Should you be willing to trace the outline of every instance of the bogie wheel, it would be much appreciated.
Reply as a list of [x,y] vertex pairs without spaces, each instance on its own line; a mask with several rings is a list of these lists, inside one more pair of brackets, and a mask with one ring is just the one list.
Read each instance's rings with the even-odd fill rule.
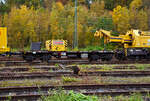
[[108,55],[106,55],[100,60],[105,61],[111,61],[113,56],[110,54]]
[[43,61],[41,62],[48,62],[50,60],[51,56],[52,55],[43,55],[41,60]]
[[89,59],[89,61],[96,61],[101,58],[99,57],[101,56],[94,54],[92,54]]
[[103,58],[100,60],[105,61],[105,59]]
[[141,60],[141,57],[139,56],[134,57],[137,58],[134,60],[139,61]]
[[24,56],[24,60],[28,62],[32,62],[34,59],[35,58],[31,55],[26,55],[28,56]]
[[111,56],[110,58],[106,58],[106,61],[111,61],[112,60]]
[[124,52],[125,51],[120,51],[115,53],[115,58],[118,60],[126,60],[126,58]]

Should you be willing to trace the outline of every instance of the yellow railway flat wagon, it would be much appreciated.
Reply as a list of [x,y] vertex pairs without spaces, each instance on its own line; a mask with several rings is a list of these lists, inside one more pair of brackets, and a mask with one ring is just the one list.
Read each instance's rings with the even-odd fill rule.
[[5,53],[10,51],[10,48],[7,47],[7,28],[5,27],[0,27],[0,54]]

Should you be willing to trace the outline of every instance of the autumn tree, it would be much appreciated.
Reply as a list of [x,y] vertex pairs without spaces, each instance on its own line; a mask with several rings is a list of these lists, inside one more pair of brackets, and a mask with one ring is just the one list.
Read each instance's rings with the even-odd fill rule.
[[148,17],[146,11],[142,8],[141,8],[143,3],[142,0],[133,0],[130,5],[130,9],[129,7],[130,13],[130,22],[131,28],[145,30],[149,29],[148,28]]
[[100,16],[104,14],[104,11],[105,5],[104,1],[95,1],[97,2],[93,2],[91,5],[90,9],[92,16],[100,17]]
[[78,40],[79,44],[80,42],[79,47],[84,47],[89,44],[90,40],[88,40],[88,37],[90,37],[91,32],[90,34],[90,29],[88,25],[88,19],[89,15],[88,10],[85,6],[79,6],[78,9],[78,17],[79,15],[78,20],[78,36],[79,42]]
[[[16,8],[12,8],[10,13],[5,15],[4,20],[5,25],[8,27],[8,41],[10,42],[8,42],[11,47],[20,47],[24,48],[22,47],[29,45],[30,42],[36,40],[36,34],[34,30],[34,26],[35,26],[33,22],[34,16],[33,18],[34,13],[32,9],[29,9],[25,6],[21,6],[21,8],[20,9]],[[16,39],[18,40],[15,40]]]
[[62,12],[64,8],[63,4],[60,2],[55,2],[57,3],[53,3],[53,5],[50,18],[51,20],[50,26],[51,28],[52,37],[53,39],[57,39],[61,38],[63,31],[63,29],[61,25],[61,20],[62,22],[65,18],[60,16],[64,15],[62,13]]
[[106,17],[102,17],[100,18],[99,18],[95,27],[97,28],[95,29],[99,29],[98,30],[100,29],[109,30],[114,30],[114,27],[112,18]]
[[137,18],[138,22],[137,23],[137,27],[141,30],[147,30],[148,28],[148,17],[147,13],[143,10],[140,10],[138,13]]
[[149,9],[150,9],[150,1],[148,0],[143,0],[143,7],[145,7]]
[[138,19],[137,21],[137,16],[139,9],[142,5],[142,0],[135,0],[131,2],[129,10],[130,10],[130,23],[132,27],[133,28],[137,28],[137,23]]
[[50,11],[47,9],[39,8],[41,9],[39,9],[35,11],[33,12],[35,12],[34,19],[32,20],[35,25],[34,28],[35,32],[37,36],[37,41],[43,42],[42,43],[42,45],[45,46],[44,43],[45,45],[45,41],[50,39],[51,38],[50,35],[51,37],[50,28],[50,23],[51,19],[49,18],[50,16]]
[[109,10],[112,10],[119,5],[123,6],[123,7],[127,6],[125,7],[129,7],[129,4],[134,0],[104,0],[105,4],[105,8]]
[[130,5],[129,9],[128,9],[125,7],[117,6],[113,11],[113,21],[116,27],[116,30],[120,32],[126,32],[129,28],[134,29],[147,30],[148,28],[148,16],[145,10],[145,9],[142,8],[142,0],[133,0]]
[[113,16],[112,14],[113,22],[117,31],[121,33],[125,33],[130,27],[129,20],[130,22],[129,10],[125,7],[117,6],[113,11]]

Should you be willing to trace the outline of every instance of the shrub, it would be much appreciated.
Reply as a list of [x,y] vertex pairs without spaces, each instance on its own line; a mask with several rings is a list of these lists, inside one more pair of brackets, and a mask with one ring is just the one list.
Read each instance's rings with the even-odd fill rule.
[[72,91],[69,91],[67,94],[66,92],[62,90],[57,90],[59,91],[55,91],[51,92],[54,94],[51,96],[42,96],[41,100],[44,101],[98,101],[98,98],[94,96],[87,96],[83,94],[79,93],[76,93]]

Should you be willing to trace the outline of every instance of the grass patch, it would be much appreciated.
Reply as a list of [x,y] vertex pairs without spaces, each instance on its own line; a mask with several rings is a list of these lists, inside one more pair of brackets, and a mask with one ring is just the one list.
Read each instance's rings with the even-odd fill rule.
[[137,69],[144,70],[149,68],[150,66],[150,64],[137,64],[135,65]]
[[[142,94],[138,93],[132,93],[132,94],[128,96],[124,96],[122,95],[113,97],[111,96],[101,96],[99,97],[99,101],[150,101],[148,100],[150,96],[149,97],[149,93],[146,93],[148,94],[143,96]],[[145,99],[148,98],[147,100]]]
[[77,65],[81,68],[79,69],[86,68],[90,68],[94,66],[90,65],[87,65],[83,64],[81,65]]
[[146,76],[148,77],[102,77],[102,80],[103,84],[114,84],[118,83],[119,84],[123,84],[136,83],[150,83],[150,76]]
[[32,73],[33,72],[40,72],[42,70],[35,69],[35,68],[31,66],[27,67],[30,69],[28,71]]
[[74,77],[68,77],[62,76],[62,79],[63,83],[72,82],[76,82],[80,81],[80,80]]
[[100,46],[88,46],[84,48],[77,48],[77,47],[73,49],[72,48],[68,48],[67,51],[91,51],[100,50],[104,50],[104,48]]
[[29,86],[40,86],[53,85],[57,85],[61,83],[61,81],[56,79],[48,80],[50,79],[41,79],[43,80],[39,79],[37,79],[31,80],[33,79],[29,80],[31,79],[27,79],[23,80],[13,80],[5,81],[1,81],[0,86],[1,87],[14,87]]
[[97,71],[100,70],[101,71],[114,70],[113,67],[117,66],[115,65],[104,65],[106,64],[102,65],[86,65],[82,64],[84,65],[77,65],[79,66],[81,71],[85,71],[89,69],[90,70],[95,70],[95,67]]
[[102,66],[102,70],[105,70],[103,71],[108,70],[113,70],[113,66],[107,65],[104,65]]
[[85,48],[78,49],[81,51],[91,51],[100,50],[104,50],[104,48],[100,46],[88,46]]
[[66,91],[62,90],[57,90],[59,91],[54,91],[50,93],[54,95],[48,96],[43,96],[41,97],[41,101],[98,101],[98,97],[94,96],[87,96],[80,93],[76,93],[72,91],[70,91],[67,93]]
[[40,100],[41,101],[150,101],[148,100],[144,100],[147,98],[149,99],[150,95],[149,97],[149,92],[148,94],[143,96],[142,94],[138,93],[134,93],[130,95],[126,96],[124,96],[122,95],[113,97],[109,95],[105,96],[98,96],[100,97],[96,96],[87,96],[80,93],[76,93],[73,91],[65,92],[67,91],[61,90],[56,90],[58,91],[54,90],[56,91],[50,91],[50,94],[54,94],[50,96],[42,96]]

